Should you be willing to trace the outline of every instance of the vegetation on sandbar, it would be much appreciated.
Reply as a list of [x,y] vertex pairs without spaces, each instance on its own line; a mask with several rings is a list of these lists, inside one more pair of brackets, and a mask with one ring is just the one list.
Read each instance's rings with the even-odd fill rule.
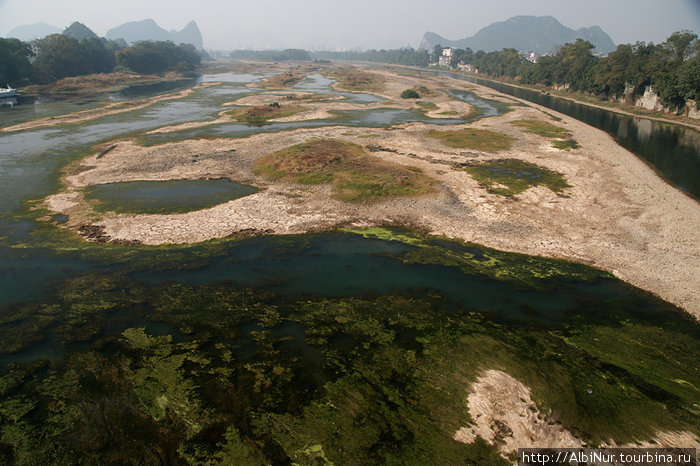
[[300,105],[283,105],[276,102],[271,104],[259,106],[235,109],[227,113],[236,120],[244,123],[253,124],[261,124],[273,119],[288,117],[308,110],[308,108]]
[[432,102],[415,102],[421,107],[421,111],[425,113],[431,111],[439,109],[438,105]]
[[403,99],[419,99],[421,96],[415,90],[411,89],[407,89],[402,92],[400,96]]
[[287,72],[267,77],[261,81],[261,87],[268,88],[283,88],[290,87],[301,82],[305,79],[305,74],[298,73],[294,72]]
[[552,146],[560,150],[571,150],[579,147],[578,142],[571,138],[571,133],[564,128],[539,120],[534,120],[529,119],[525,120],[517,120],[510,123],[524,129],[525,132],[538,135],[546,138],[553,139]]
[[500,159],[477,164],[462,166],[468,173],[491,193],[507,196],[514,196],[523,192],[533,186],[542,185],[556,193],[560,193],[570,186],[562,174],[548,169],[535,164],[516,159]]
[[566,139],[564,140],[556,140],[552,142],[553,147],[558,149],[567,151],[573,149],[579,148],[580,146],[576,140],[572,139]]
[[548,138],[562,138],[569,137],[570,135],[569,131],[559,126],[553,125],[541,120],[528,119],[524,120],[518,120],[510,123],[516,126],[523,128],[525,132]]
[[337,80],[337,86],[348,91],[359,92],[381,92],[384,88],[384,77],[378,74],[364,71],[350,67],[343,68],[334,68],[326,70],[324,74],[329,77]]
[[261,156],[255,163],[254,172],[269,179],[282,179],[305,184],[332,183],[335,198],[345,201],[373,201],[388,197],[425,195],[434,192],[434,180],[413,169],[395,163],[384,161],[368,154],[358,145],[343,141],[327,139],[316,139]]
[[493,153],[509,149],[514,142],[513,138],[503,133],[480,129],[470,128],[456,130],[429,130],[425,135],[439,140],[444,144],[450,147],[455,148],[473,149]]

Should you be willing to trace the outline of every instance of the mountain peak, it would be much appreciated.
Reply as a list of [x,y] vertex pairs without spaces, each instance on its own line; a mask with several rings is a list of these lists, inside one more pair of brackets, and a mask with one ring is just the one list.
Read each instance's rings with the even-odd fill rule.
[[608,35],[598,26],[574,30],[563,25],[554,16],[535,16],[522,15],[512,17],[505,21],[494,23],[479,30],[474,36],[456,41],[450,40],[431,32],[425,34],[419,47],[430,50],[437,44],[447,47],[464,48],[468,47],[475,51],[482,50],[488,52],[501,50],[505,48],[514,48],[522,52],[534,51],[541,54],[550,53],[565,43],[573,43],[579,38],[590,41],[596,48],[597,53],[605,54],[615,50],[615,45]]
[[100,38],[92,30],[83,24],[76,21],[66,28],[62,33],[65,36],[70,37],[79,41],[84,40],[95,39]]
[[203,43],[201,33],[195,21],[191,21],[180,31],[168,31],[159,26],[154,20],[149,18],[139,21],[129,22],[109,30],[106,34],[107,39],[123,39],[130,44],[135,42],[148,40],[161,41],[172,41],[177,44],[184,43],[192,44],[199,50],[203,50]]

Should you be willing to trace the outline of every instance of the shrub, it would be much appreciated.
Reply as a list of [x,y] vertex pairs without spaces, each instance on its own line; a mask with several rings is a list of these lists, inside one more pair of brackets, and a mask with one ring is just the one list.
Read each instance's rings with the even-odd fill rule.
[[415,90],[411,89],[407,89],[401,93],[401,98],[406,99],[416,99],[420,98],[420,96]]

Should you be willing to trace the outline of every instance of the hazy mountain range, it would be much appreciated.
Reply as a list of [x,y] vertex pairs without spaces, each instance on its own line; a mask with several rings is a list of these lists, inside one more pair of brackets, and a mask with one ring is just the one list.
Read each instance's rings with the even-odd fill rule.
[[36,23],[38,24],[20,26],[11,30],[7,35],[7,37],[16,38],[21,40],[27,42],[37,39],[40,39],[49,35],[61,33],[61,29],[45,23]]
[[514,48],[521,52],[533,51],[542,54],[550,53],[565,43],[573,43],[579,38],[590,41],[595,47],[594,53],[605,54],[612,52],[616,49],[614,42],[600,27],[596,26],[575,30],[562,25],[556,18],[549,16],[538,17],[532,16],[515,16],[505,21],[494,23],[480,30],[473,36],[458,40],[450,40],[432,32],[425,33],[419,47],[430,51],[436,45],[463,49],[469,46],[473,51],[482,50],[488,52],[501,50],[505,48]]
[[[158,26],[154,20],[147,19],[139,22],[130,22],[109,30],[106,34],[106,38],[112,40],[122,39],[129,44],[139,41],[147,40],[164,41],[170,40],[177,44],[186,43],[194,45],[198,50],[203,50],[203,42],[201,33],[195,21],[191,21],[180,31],[168,31]],[[21,26],[10,31],[6,36],[17,38],[24,41],[39,39],[51,34],[61,33],[79,40],[94,38],[98,37],[95,33],[82,23],[76,22],[63,31],[53,26],[43,23],[32,25]]]
[[[555,17],[515,16],[505,21],[494,23],[485,27],[470,37],[458,40],[450,40],[432,32],[425,33],[419,47],[430,50],[436,45],[447,47],[463,48],[470,47],[473,51],[482,50],[487,52],[500,50],[504,48],[514,48],[522,52],[534,51],[540,54],[549,53],[566,43],[573,43],[578,38],[590,41],[595,47],[594,52],[600,54],[606,54],[616,49],[614,42],[600,27],[596,26],[575,30],[562,25]],[[162,29],[152,18],[144,20],[126,23],[107,31],[106,38],[113,40],[122,39],[130,44],[141,40],[172,41],[177,44],[184,43],[193,44],[198,50],[203,50],[202,35],[196,22],[192,21],[179,31]],[[27,41],[44,37],[49,34],[60,33],[59,29],[44,23],[14,28],[7,36]],[[63,33],[80,40],[97,36],[85,25],[77,22],[65,29]]]
[[166,41],[171,41],[177,44],[186,43],[194,45],[199,50],[203,50],[203,41],[201,33],[195,21],[191,21],[180,31],[168,31],[158,26],[154,20],[150,19],[146,19],[138,22],[130,22],[109,30],[106,34],[107,38],[112,40],[123,39],[130,44],[139,41],[147,40]]

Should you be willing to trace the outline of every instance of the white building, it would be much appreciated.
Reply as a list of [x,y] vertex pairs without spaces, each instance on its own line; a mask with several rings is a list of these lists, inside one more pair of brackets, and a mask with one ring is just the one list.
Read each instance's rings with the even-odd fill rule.
[[437,63],[441,66],[450,66],[452,58],[452,52],[453,52],[451,48],[443,48],[441,56],[439,58],[439,63]]

